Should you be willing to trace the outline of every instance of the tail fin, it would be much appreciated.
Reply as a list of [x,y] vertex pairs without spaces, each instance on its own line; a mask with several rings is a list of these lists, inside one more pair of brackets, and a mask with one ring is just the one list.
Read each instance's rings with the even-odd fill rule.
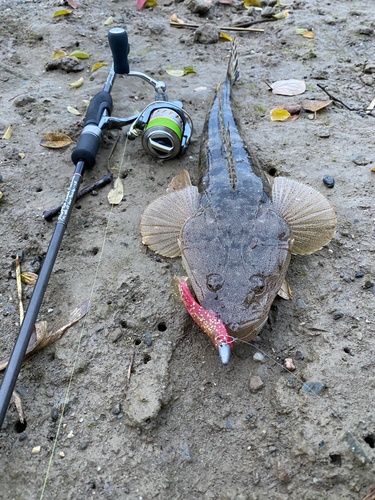
[[232,41],[232,47],[227,72],[227,77],[230,81],[231,85],[236,83],[236,82],[239,78],[240,74],[238,68],[238,61],[237,40],[235,36]]

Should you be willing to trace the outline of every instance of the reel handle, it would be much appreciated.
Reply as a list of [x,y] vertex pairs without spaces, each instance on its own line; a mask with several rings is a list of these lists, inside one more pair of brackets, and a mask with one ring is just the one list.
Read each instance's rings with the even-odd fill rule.
[[122,28],[112,28],[108,33],[108,39],[109,43],[112,53],[114,64],[114,70],[116,74],[128,74],[130,70],[128,60],[128,56],[130,48],[128,43],[128,39],[127,32]]

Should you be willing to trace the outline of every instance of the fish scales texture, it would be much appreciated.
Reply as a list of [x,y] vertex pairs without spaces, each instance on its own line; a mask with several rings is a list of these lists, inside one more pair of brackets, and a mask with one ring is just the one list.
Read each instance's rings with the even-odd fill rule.
[[[206,312],[213,313],[225,326],[229,335],[235,338],[253,339],[265,324],[273,301],[283,284],[292,254],[310,254],[327,244],[335,236],[336,216],[333,208],[325,197],[312,187],[296,181],[281,177],[268,180],[241,138],[231,106],[231,89],[238,77],[238,64],[236,42],[234,41],[226,79],[218,88],[204,127],[200,157],[201,179],[200,196],[196,187],[192,186],[188,173],[184,171],[173,179],[167,190],[167,194],[150,203],[142,215],[141,230],[144,244],[164,256],[175,256],[180,255],[198,301]],[[195,320],[212,339],[212,331],[205,327],[205,314],[198,308]],[[187,200],[183,208],[176,200],[176,193]],[[166,215],[164,206],[171,208]]]
[[231,82],[228,77],[218,89],[206,122],[201,151],[201,168],[203,175],[203,190],[201,206],[197,213],[186,222],[182,230],[180,247],[184,264],[199,301],[205,309],[216,312],[233,336],[242,337],[252,333],[257,334],[267,318],[270,307],[284,279],[289,263],[292,238],[289,226],[272,208],[272,203],[264,188],[267,181],[261,178],[257,168],[247,151],[237,128],[230,103]]

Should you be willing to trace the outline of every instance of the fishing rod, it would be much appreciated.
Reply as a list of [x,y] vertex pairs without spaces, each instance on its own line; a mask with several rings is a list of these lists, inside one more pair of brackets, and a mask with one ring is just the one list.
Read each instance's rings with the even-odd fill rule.
[[[129,47],[127,32],[121,28],[112,28],[107,35],[113,58],[113,63],[103,90],[97,93],[90,102],[86,115],[84,128],[72,156],[72,160],[76,167],[48,249],[16,342],[13,349],[0,389],[0,430],[5,416],[23,361],[53,268],[79,189],[85,169],[92,168],[95,164],[103,133],[110,129],[119,129],[130,124],[127,134],[129,141],[141,136],[143,147],[148,154],[155,158],[166,160],[174,158],[185,153],[193,131],[191,116],[182,107],[182,101],[169,101],[165,83],[154,79],[143,73],[130,71],[128,59]],[[110,93],[117,75],[140,78],[153,86],[155,91],[155,101],[148,105],[141,113],[125,118],[111,117],[113,104]]]

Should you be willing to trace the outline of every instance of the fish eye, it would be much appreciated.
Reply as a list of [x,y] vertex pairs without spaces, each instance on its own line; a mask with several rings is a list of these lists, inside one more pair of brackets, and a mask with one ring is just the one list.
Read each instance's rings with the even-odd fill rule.
[[265,288],[264,282],[263,281],[260,277],[256,276],[255,276],[250,279],[250,282],[252,286],[252,291],[254,294],[255,295],[261,295],[263,292]]
[[207,275],[207,280],[206,284],[208,289],[213,292],[216,292],[222,288],[223,283],[223,279],[221,275],[217,274],[212,274],[208,276]]

